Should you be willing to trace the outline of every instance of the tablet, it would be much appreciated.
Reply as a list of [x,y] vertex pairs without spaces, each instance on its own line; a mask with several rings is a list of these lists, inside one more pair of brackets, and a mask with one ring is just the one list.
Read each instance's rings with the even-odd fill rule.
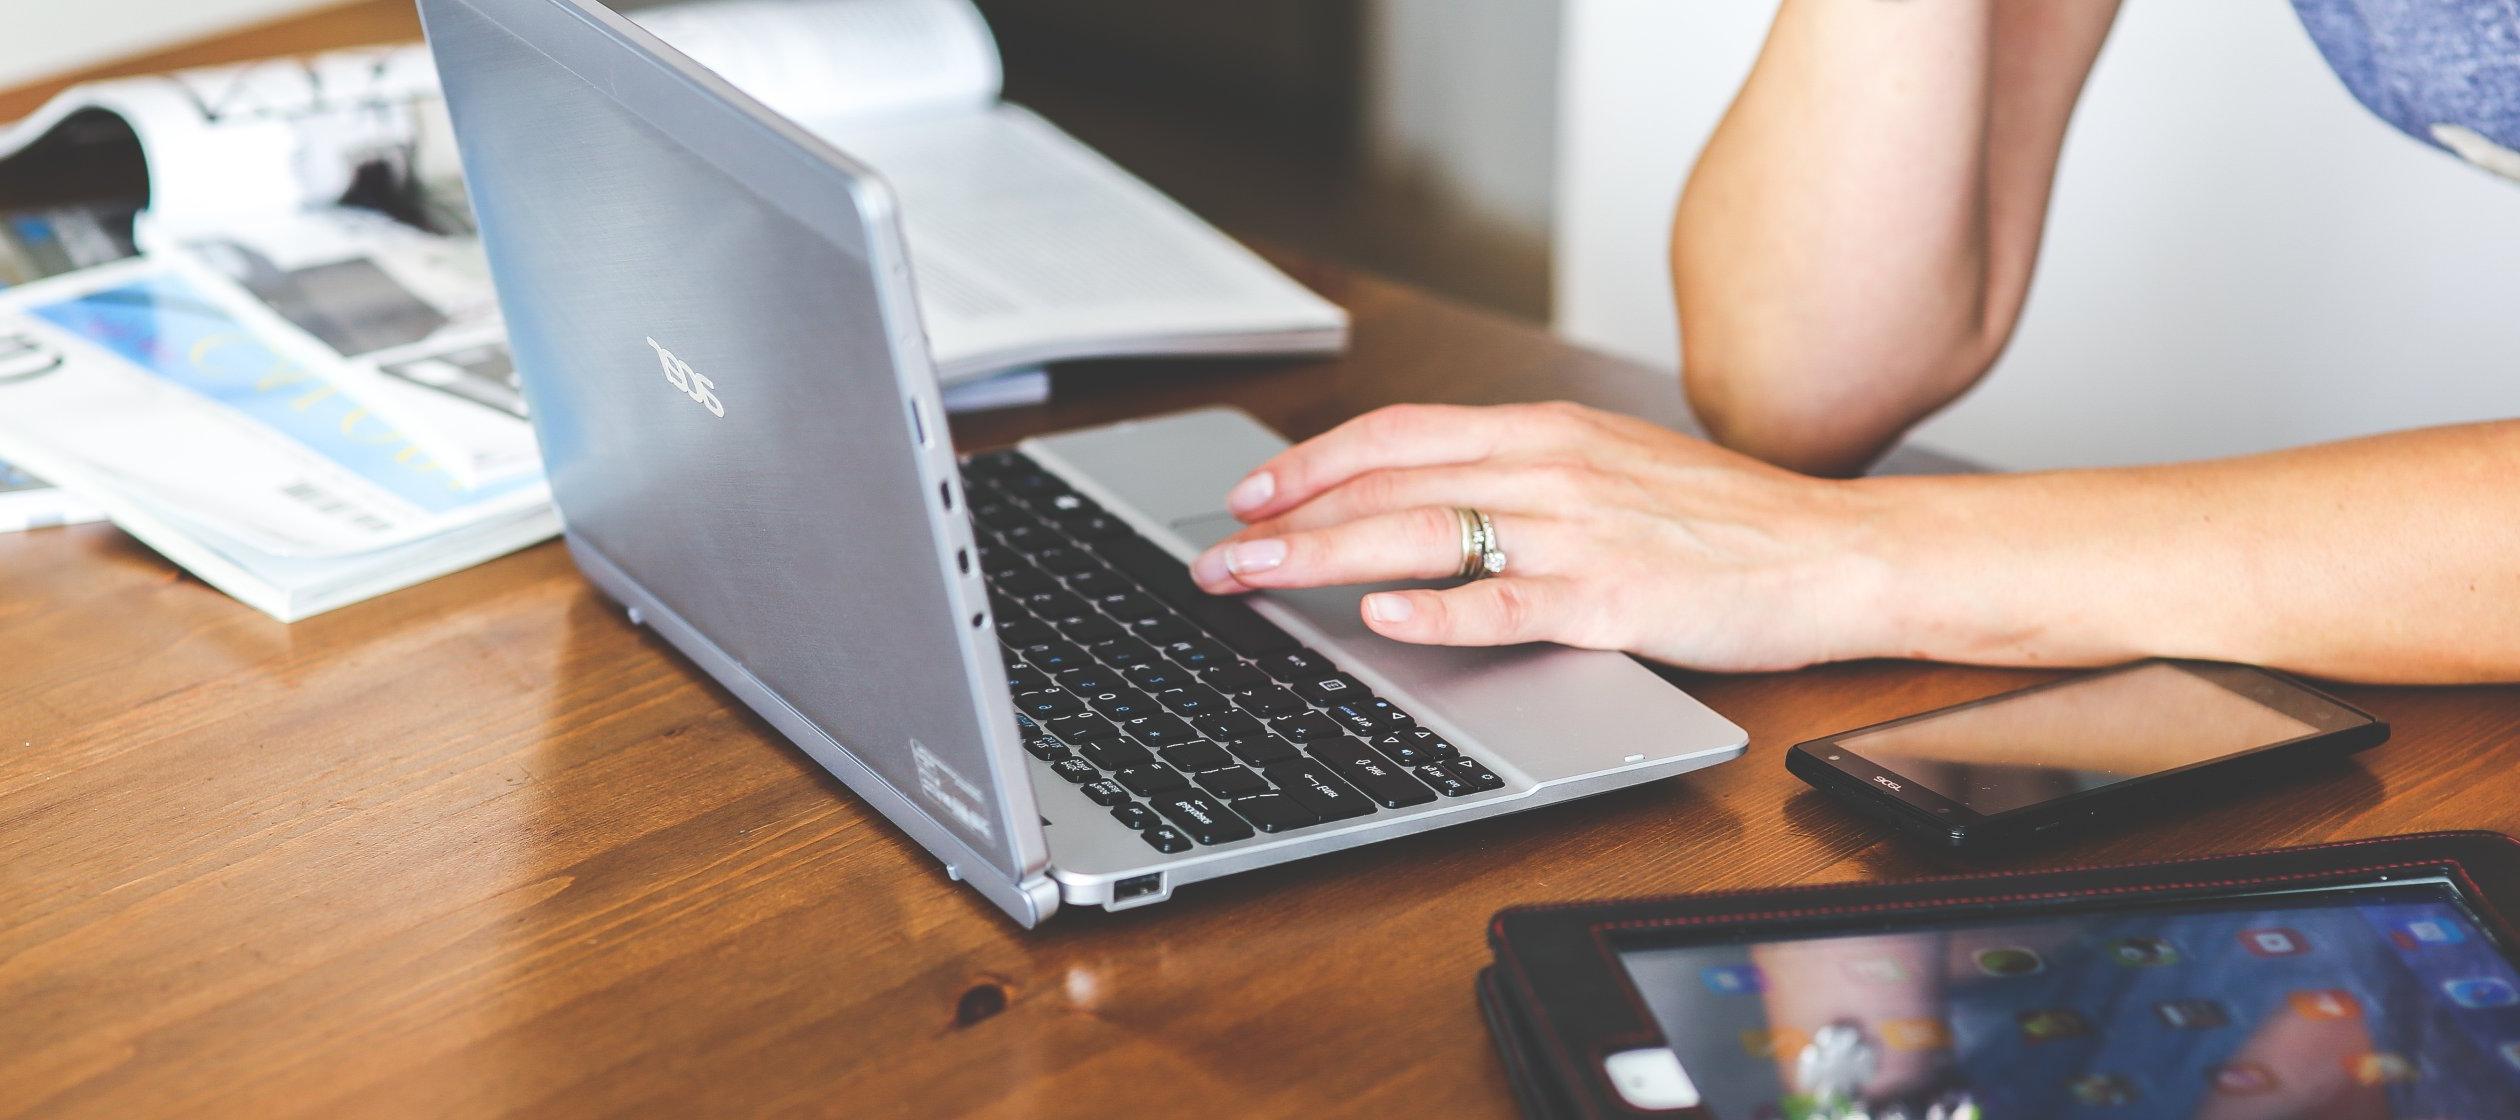
[[2147,866],[1512,909],[1490,927],[1498,964],[1482,982],[1482,1000],[1527,1111],[1539,1116],[1667,1116],[1732,1120],[2127,1116],[2251,1120],[2303,1117],[2403,1118],[2520,1117],[2520,976],[2508,912],[2520,903],[2520,843],[2493,833],[2442,833]]

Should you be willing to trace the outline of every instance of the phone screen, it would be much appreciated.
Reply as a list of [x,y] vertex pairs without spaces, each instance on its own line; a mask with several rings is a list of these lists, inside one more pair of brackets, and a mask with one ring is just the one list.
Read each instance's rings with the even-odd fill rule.
[[1835,745],[1983,815],[1988,816],[2313,734],[2318,727],[2168,663],[2146,663],[1838,739]]
[[2099,913],[1725,945],[1619,947],[1622,965],[1717,1120],[1801,1120],[1830,1116],[2139,1117],[2187,1120],[2407,1120],[2520,1116],[2520,974],[2443,881],[2325,889]]

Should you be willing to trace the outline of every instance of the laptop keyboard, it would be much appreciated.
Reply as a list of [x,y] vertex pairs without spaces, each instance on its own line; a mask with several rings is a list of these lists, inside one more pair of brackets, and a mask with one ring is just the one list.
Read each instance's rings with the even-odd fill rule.
[[1049,772],[1075,785],[1158,851],[1175,853],[1436,802],[1503,787],[1502,779],[1238,600],[1200,592],[1182,563],[1016,451],[976,455],[964,463],[965,487],[1025,749]]

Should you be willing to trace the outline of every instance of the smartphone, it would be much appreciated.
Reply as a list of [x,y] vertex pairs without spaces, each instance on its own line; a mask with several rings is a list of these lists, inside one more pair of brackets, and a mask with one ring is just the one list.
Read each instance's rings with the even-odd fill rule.
[[2015,842],[2071,826],[2078,828],[2150,811],[2235,783],[2281,777],[2292,770],[2378,745],[2389,737],[2387,724],[2327,694],[2268,670],[2235,664],[2154,659],[2094,672],[1798,744],[1787,753],[1787,769],[1815,787],[1910,832],[1959,849]]

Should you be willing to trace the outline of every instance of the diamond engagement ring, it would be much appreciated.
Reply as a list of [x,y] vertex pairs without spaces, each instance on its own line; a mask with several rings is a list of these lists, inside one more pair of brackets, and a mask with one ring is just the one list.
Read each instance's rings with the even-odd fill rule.
[[1459,507],[1454,511],[1460,528],[1461,560],[1456,576],[1465,580],[1475,580],[1500,574],[1506,569],[1507,557],[1503,551],[1492,519],[1485,513],[1466,507]]

